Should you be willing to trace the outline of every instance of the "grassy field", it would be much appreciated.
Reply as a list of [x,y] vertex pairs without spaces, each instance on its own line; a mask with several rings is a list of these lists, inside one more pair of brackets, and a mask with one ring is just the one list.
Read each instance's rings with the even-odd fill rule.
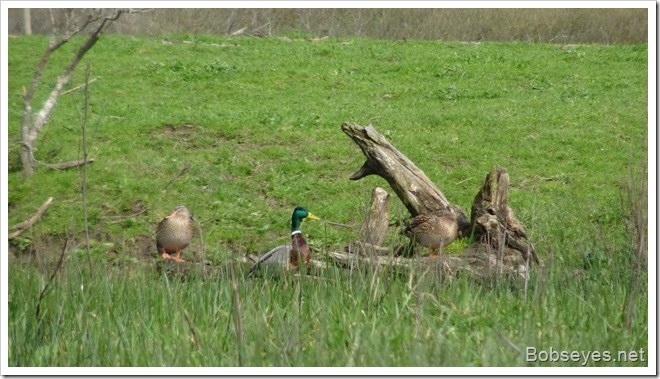
[[[174,35],[168,44],[155,37],[105,36],[84,59],[91,64],[91,120],[88,131],[93,162],[88,173],[89,226],[92,239],[90,272],[84,246],[80,171],[54,172],[41,166],[33,178],[22,178],[18,157],[22,86],[27,86],[47,39],[39,37],[12,38],[9,42],[9,226],[25,220],[51,195],[55,200],[44,219],[9,245],[9,366],[582,366],[584,362],[525,362],[526,349],[580,351],[648,351],[648,307],[646,262],[643,266],[639,291],[630,286],[635,250],[630,198],[640,200],[639,181],[647,176],[647,45],[557,45],[514,43],[405,42],[350,38],[310,41],[299,35],[269,39]],[[464,278],[442,286],[428,279],[330,270],[325,278],[280,281],[242,278],[245,267],[237,266],[243,333],[236,333],[228,269],[232,256],[261,253],[287,241],[292,207],[302,204],[324,220],[352,226],[348,229],[324,222],[303,223],[303,231],[318,258],[354,238],[373,186],[387,186],[378,176],[352,182],[347,179],[365,161],[359,150],[339,129],[343,121],[372,124],[431,178],[450,200],[467,210],[492,165],[504,166],[511,177],[510,204],[527,229],[547,268],[534,271],[527,292],[506,282],[483,285]],[[193,275],[186,280],[171,280],[155,271],[155,224],[177,204],[186,204],[194,214],[202,231],[183,255],[192,261],[203,256],[218,268],[214,276]],[[81,90],[63,96],[38,141],[36,159],[49,163],[80,158]],[[41,302],[39,317],[35,317],[35,305],[66,239],[70,239],[65,264]],[[41,100],[75,48],[69,45],[56,55],[39,96]],[[612,361],[587,361],[586,366],[646,366],[648,361]],[[393,218],[406,220],[405,208],[395,199]],[[69,87],[82,84],[84,70],[79,70]],[[167,185],[187,165],[186,174]],[[624,310],[633,303],[634,315]]]

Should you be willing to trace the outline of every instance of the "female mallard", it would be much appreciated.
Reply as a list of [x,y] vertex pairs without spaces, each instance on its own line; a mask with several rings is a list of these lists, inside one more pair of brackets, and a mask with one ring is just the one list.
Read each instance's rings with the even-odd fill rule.
[[404,232],[407,237],[425,247],[432,249],[430,256],[433,257],[437,255],[437,250],[446,246],[455,240],[458,235],[458,225],[456,215],[450,212],[446,212],[439,215],[421,214],[413,218],[410,223],[406,228]]
[[177,205],[171,214],[159,222],[157,229],[157,237],[156,239],[158,251],[164,259],[172,259],[177,262],[183,263],[186,261],[180,258],[181,251],[189,245],[193,235],[193,231],[192,216],[187,208],[182,205]]
[[304,219],[319,220],[319,218],[302,207],[296,207],[293,212],[291,222],[291,244],[279,246],[269,251],[250,267],[249,274],[261,269],[269,270],[274,269],[274,271],[283,269],[286,271],[297,271],[301,260],[306,268],[311,256],[309,247],[302,234],[300,228]]

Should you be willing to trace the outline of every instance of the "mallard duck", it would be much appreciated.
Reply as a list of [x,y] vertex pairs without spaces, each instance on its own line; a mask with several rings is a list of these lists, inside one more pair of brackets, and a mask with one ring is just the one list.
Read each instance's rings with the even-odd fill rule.
[[283,270],[287,272],[292,271],[298,271],[301,260],[305,268],[309,262],[311,255],[309,247],[305,239],[300,230],[302,222],[306,219],[319,220],[319,218],[304,208],[299,206],[294,209],[291,221],[291,244],[279,246],[271,250],[265,254],[250,267],[249,274],[252,274],[258,270],[271,270],[274,272]]
[[157,228],[156,239],[158,251],[164,259],[172,259],[177,262],[183,263],[186,261],[180,258],[181,251],[187,247],[192,239],[193,233],[193,229],[192,216],[187,207],[181,205],[177,205],[171,214],[160,221]]
[[432,250],[429,256],[433,257],[437,255],[437,250],[440,249],[454,241],[458,235],[458,225],[456,216],[450,212],[437,215],[427,214],[421,214],[414,217],[406,228],[404,234],[413,241]]

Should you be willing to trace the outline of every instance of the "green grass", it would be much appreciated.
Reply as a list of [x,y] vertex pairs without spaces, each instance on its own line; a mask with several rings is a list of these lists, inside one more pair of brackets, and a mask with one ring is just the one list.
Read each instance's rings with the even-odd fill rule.
[[[244,331],[243,364],[247,366],[525,366],[524,348],[572,350],[648,350],[648,307],[646,290],[637,297],[634,324],[626,329],[623,312],[635,250],[628,232],[629,207],[622,201],[631,166],[638,169],[646,158],[647,108],[647,45],[558,45],[511,43],[400,42],[349,38],[312,42],[178,35],[191,43],[164,45],[158,37],[105,36],[86,58],[97,81],[91,85],[90,157],[95,158],[88,175],[93,278],[87,270],[82,231],[81,176],[77,171],[54,172],[41,167],[33,178],[23,179],[17,159],[21,111],[21,88],[27,85],[46,42],[41,36],[9,40],[9,225],[25,220],[51,195],[56,199],[43,220],[13,242],[9,283],[9,366],[238,366],[238,342],[230,321],[232,298],[228,274],[169,281],[155,273],[152,264],[154,225],[177,204],[186,204],[200,221],[206,258],[221,267],[234,255],[264,252],[287,241],[292,207],[302,204],[323,219],[359,227],[371,188],[387,184],[376,176],[353,182],[347,179],[365,161],[359,150],[339,129],[343,121],[372,124],[421,168],[451,200],[467,210],[492,165],[505,166],[511,178],[510,202],[546,263],[552,251],[548,273],[534,272],[527,292],[507,282],[480,284],[464,279],[443,286],[429,279],[410,289],[405,278],[376,273],[347,273],[331,270],[327,279],[280,282],[259,279],[239,280]],[[81,91],[63,95],[38,141],[36,158],[49,163],[79,158]],[[309,221],[302,228],[318,257],[356,237],[353,230]],[[69,261],[42,302],[43,318],[34,318],[35,302],[67,235],[72,239]],[[55,57],[38,97],[42,98],[75,47],[69,46]],[[191,168],[164,191],[164,187],[187,162]],[[203,248],[198,238],[184,254],[191,258]],[[394,199],[394,218],[406,219],[405,209]],[[81,69],[68,87],[82,83]],[[185,311],[199,342],[193,343]],[[597,258],[585,269],[586,254]],[[625,365],[617,362],[598,362],[590,365]]]

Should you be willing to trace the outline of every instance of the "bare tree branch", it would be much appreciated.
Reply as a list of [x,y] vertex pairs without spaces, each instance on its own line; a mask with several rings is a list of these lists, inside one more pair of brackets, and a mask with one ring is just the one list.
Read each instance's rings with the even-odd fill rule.
[[[20,154],[24,175],[29,176],[33,173],[36,163],[33,156],[34,145],[40,132],[49,120],[52,111],[59,97],[63,92],[64,88],[71,78],[76,68],[86,53],[96,44],[108,24],[116,21],[123,13],[144,13],[142,9],[135,10],[123,9],[114,9],[109,16],[104,16],[104,9],[98,9],[82,18],[75,18],[73,12],[65,12],[67,29],[58,37],[58,29],[52,10],[50,13],[51,23],[53,27],[53,32],[48,47],[38,63],[29,88],[25,90],[23,98],[24,108],[22,120],[21,135],[22,148]],[[45,67],[54,52],[69,41],[74,36],[85,30],[95,23],[96,27],[57,79],[55,86],[37,114],[33,115],[32,106],[33,98],[37,88],[41,83],[42,76]]]
[[74,160],[66,162],[51,164],[41,163],[45,166],[51,169],[58,170],[63,170],[84,165],[94,162],[95,160],[91,158],[86,159],[88,160],[82,159]]
[[53,197],[50,197],[38,210],[31,218],[16,225],[11,228],[10,231],[14,231],[8,236],[8,239],[12,239],[17,237],[25,230],[31,227],[39,220],[40,220],[43,214],[51,204],[53,200]]

